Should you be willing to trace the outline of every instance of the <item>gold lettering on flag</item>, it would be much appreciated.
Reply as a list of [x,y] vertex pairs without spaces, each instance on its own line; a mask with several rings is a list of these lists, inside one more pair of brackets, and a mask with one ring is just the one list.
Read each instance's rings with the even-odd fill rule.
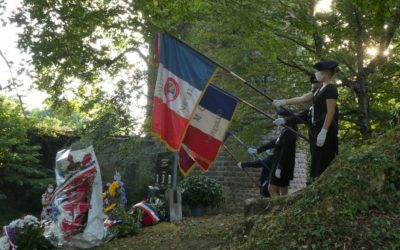
[[222,110],[217,110],[219,111],[215,120],[214,124],[210,133],[211,136],[215,137],[216,133],[219,131],[222,118],[220,115],[221,111]]
[[183,94],[182,102],[181,105],[179,109],[179,113],[185,114],[189,104],[189,101],[192,100],[193,92],[193,85],[190,89],[189,87],[186,92],[181,94]]
[[198,109],[199,112],[196,112],[193,118],[193,120],[198,121],[196,122],[201,122],[199,121],[203,118],[202,117],[200,113],[205,110],[203,107],[199,106]]

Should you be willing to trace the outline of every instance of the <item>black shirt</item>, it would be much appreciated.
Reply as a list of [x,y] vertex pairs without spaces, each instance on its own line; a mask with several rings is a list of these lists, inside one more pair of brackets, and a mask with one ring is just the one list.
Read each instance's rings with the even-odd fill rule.
[[[274,151],[272,167],[275,168],[278,163],[282,170],[282,177],[289,180],[293,179],[293,174],[295,165],[296,143],[297,138],[297,134],[286,128],[284,128],[280,135],[276,140],[272,140],[264,145],[258,148],[257,152],[259,153],[264,151],[268,149],[274,148]],[[299,129],[295,125],[290,127],[296,131]]]
[[[327,84],[322,90],[316,92],[318,93],[313,97],[313,100],[314,123],[316,125],[323,125],[327,111],[327,107],[326,100],[329,99],[333,99],[337,100],[338,98],[338,93],[336,85],[332,84]],[[332,123],[337,125],[338,121],[338,108],[336,104],[334,118]]]
[[[285,118],[285,124],[290,126],[292,125],[304,123],[305,124],[309,127],[313,126],[312,125],[312,118],[313,106],[311,106],[303,111],[292,116]],[[312,91],[313,95],[317,90],[318,92],[318,88],[313,88]]]
[[296,114],[296,116],[291,116],[287,118],[285,118],[285,124],[290,126],[293,125],[297,124],[304,123],[308,126],[311,126],[311,116],[310,112],[312,112],[312,107],[308,108],[301,112]]

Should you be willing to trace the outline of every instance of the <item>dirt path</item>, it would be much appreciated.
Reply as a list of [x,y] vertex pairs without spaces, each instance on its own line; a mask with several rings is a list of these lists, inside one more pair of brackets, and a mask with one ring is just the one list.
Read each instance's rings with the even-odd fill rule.
[[96,250],[149,249],[211,249],[220,246],[226,246],[226,236],[237,224],[243,220],[243,214],[232,214],[228,215],[219,215],[194,218],[185,218],[183,222],[179,223],[172,223],[164,222],[154,226],[143,228],[137,235],[127,238],[113,240],[103,246],[96,248]]

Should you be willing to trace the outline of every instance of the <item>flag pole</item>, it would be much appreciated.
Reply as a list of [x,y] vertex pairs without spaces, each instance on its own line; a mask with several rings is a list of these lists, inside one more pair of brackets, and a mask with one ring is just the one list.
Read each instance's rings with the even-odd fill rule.
[[[239,101],[245,104],[253,109],[257,112],[263,115],[272,120],[276,120],[275,119],[272,115],[269,114],[257,107],[245,100],[239,97],[235,96]],[[286,125],[281,125],[292,132],[296,134],[303,139],[310,143],[312,143],[309,139],[294,129]],[[215,88],[214,89],[218,91],[220,90],[216,88]],[[212,87],[212,85],[209,86]]]
[[[254,180],[254,178],[250,176],[250,175],[245,169],[241,168],[244,173],[245,171],[245,173],[257,187],[258,188],[260,188],[260,184]],[[224,148],[233,159],[237,162],[239,162],[239,161],[229,149],[226,145],[223,145]]]
[[[248,147],[241,139],[237,137],[234,133],[230,132],[230,133],[240,145],[247,149]],[[259,157],[256,153],[255,156],[260,162],[261,160],[261,164],[265,167],[270,170],[270,168],[266,165],[264,161],[262,161],[261,157]]]
[[[171,34],[164,30],[165,33],[172,37],[191,49],[200,54],[208,60],[214,63],[223,70],[234,77],[235,78],[241,81],[241,82],[272,102],[274,101],[274,99],[264,92],[251,84],[246,80],[225,66],[219,63],[207,56],[202,53],[184,41]],[[287,112],[288,112],[298,120],[300,121],[308,126],[308,123],[301,118],[292,111],[288,109],[283,106],[279,106],[283,109]]]

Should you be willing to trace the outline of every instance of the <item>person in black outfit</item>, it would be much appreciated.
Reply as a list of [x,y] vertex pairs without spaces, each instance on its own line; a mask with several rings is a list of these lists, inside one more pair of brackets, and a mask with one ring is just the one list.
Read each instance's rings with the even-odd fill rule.
[[[294,169],[295,165],[295,156],[296,148],[297,134],[286,128],[284,128],[281,132],[278,138],[270,141],[257,149],[253,148],[249,148],[248,152],[252,154],[259,153],[273,148],[274,149],[272,158],[271,169],[269,173],[269,182],[268,191],[271,196],[272,197],[284,195],[288,194],[288,189],[289,183],[293,178]],[[281,108],[278,112],[278,116],[287,117],[293,114]],[[298,130],[296,124],[288,125],[289,126],[296,131]]]
[[[273,149],[270,149],[266,151],[266,157],[263,159],[255,161],[247,162],[240,162],[236,165],[239,165],[237,166],[243,169],[248,168],[262,168],[261,174],[259,179],[260,183],[260,194],[264,197],[270,197],[270,195],[268,191],[270,171],[272,167],[273,155]],[[248,148],[249,153],[254,154],[254,152],[259,153],[260,153],[264,150],[260,150],[261,151],[257,152],[259,150],[253,148]]]
[[313,66],[317,71],[315,74],[317,80],[323,82],[323,86],[313,93],[310,92],[300,97],[273,101],[273,105],[278,107],[287,104],[298,104],[310,101],[313,101],[313,112],[311,113],[312,125],[311,133],[313,138],[312,143],[312,153],[310,177],[314,179],[318,177],[323,173],[330,163],[336,156],[338,152],[338,109],[337,105],[338,93],[336,85],[331,82],[334,75],[338,70],[338,63],[335,61],[322,61],[317,63]]
[[[289,124],[287,125],[296,124],[304,124],[309,128],[308,130],[308,134],[310,142],[314,141],[313,140],[312,125],[312,118],[313,106],[310,106],[310,107],[301,112],[286,118],[278,118],[272,122],[274,124],[278,126]],[[312,90],[311,88],[312,93],[315,93],[321,86],[322,88],[323,83],[317,80],[314,74],[310,77],[310,82],[312,86]],[[313,143],[310,143],[310,152],[312,155],[312,147]]]

